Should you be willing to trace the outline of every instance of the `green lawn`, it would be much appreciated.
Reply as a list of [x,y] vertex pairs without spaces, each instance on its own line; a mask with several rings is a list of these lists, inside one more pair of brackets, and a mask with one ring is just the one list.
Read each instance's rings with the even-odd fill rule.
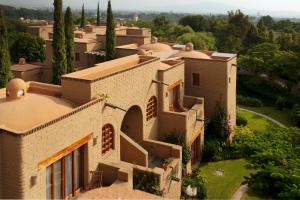
[[[208,199],[231,199],[231,198],[235,191],[239,188],[241,184],[244,180],[244,176],[247,176],[253,171],[246,168],[246,162],[243,158],[238,160],[231,160],[216,162],[206,163],[200,166],[203,173],[207,179],[207,185]],[[218,176],[214,174],[217,169],[224,170],[224,176]]]
[[267,119],[262,117],[249,112],[238,109],[237,112],[240,115],[246,118],[248,122],[247,126],[251,129],[255,131],[261,132],[265,130],[268,125],[275,125],[272,122]]
[[286,109],[281,111],[274,107],[253,107],[239,106],[239,107],[254,111],[259,113],[264,114],[276,120],[289,127],[290,126],[295,126],[295,125],[292,120],[290,116],[290,111]]

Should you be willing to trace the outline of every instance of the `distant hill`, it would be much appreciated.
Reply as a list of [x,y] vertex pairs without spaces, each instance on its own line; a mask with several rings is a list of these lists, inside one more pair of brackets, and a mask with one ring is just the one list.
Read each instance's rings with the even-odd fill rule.
[[39,9],[39,10],[34,9],[22,8],[17,8],[10,6],[4,5],[0,5],[0,9],[1,7],[4,11],[4,15],[9,18],[20,18],[22,17],[28,19],[52,19],[53,16],[52,11],[44,9],[43,10]]

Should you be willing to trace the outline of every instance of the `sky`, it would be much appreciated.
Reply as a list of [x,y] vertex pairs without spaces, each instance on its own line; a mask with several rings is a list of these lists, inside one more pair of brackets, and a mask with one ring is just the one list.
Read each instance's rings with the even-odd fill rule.
[[[261,14],[282,15],[286,15],[290,17],[296,16],[299,17],[300,15],[300,0],[111,0],[112,2],[113,9],[117,10],[144,11],[172,11],[177,12],[200,13],[225,13],[229,10],[241,9],[243,11],[249,14],[257,14],[259,11]],[[32,8],[43,7],[52,7],[52,0],[0,0],[0,4],[12,5],[19,7],[28,7]],[[91,9],[95,9],[97,4],[98,0],[64,0],[64,6],[70,6],[73,8],[79,8],[84,3],[87,8]],[[102,8],[105,9],[108,0],[99,0]]]

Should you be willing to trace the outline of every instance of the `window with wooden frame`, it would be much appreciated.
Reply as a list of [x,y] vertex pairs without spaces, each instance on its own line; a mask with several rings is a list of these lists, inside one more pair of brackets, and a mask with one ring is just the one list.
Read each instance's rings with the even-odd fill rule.
[[146,116],[147,121],[149,121],[151,119],[156,117],[157,115],[157,98],[154,96],[152,96],[149,100],[147,105]]
[[200,86],[200,74],[198,73],[192,73],[192,85],[195,86]]
[[83,187],[83,148],[79,148],[52,164],[46,168],[46,199],[64,199],[70,197],[76,196],[77,192]]
[[107,124],[103,126],[102,131],[102,155],[104,155],[110,151],[114,149],[114,129],[112,125],[111,124]]

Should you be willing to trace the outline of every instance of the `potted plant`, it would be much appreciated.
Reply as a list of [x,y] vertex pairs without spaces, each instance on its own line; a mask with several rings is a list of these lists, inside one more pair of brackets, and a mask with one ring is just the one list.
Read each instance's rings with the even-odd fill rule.
[[166,171],[168,167],[168,165],[174,160],[171,158],[167,158],[169,159],[164,159],[163,161],[162,168]]

